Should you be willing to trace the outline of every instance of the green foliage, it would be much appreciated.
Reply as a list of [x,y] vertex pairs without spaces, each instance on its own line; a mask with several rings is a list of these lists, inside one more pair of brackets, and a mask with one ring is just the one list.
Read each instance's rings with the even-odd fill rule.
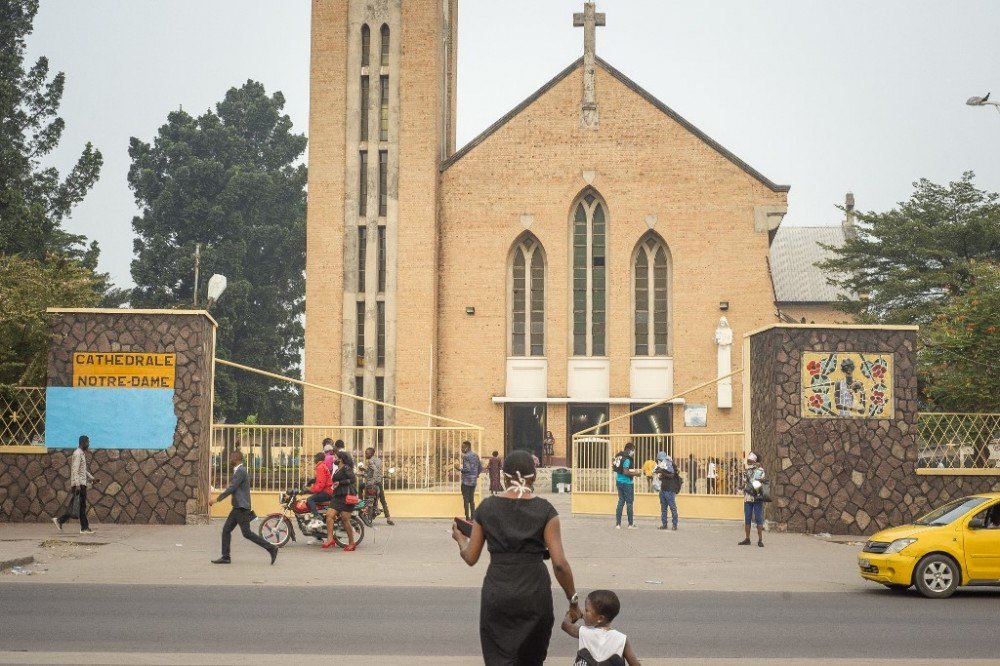
[[38,10],[38,0],[0,0],[0,118],[4,119],[0,124],[0,255],[18,254],[40,260],[52,253],[63,254],[90,264],[96,262],[98,249],[94,242],[87,248],[83,237],[66,233],[61,226],[62,221],[85,196],[98,179],[103,162],[102,154],[88,142],[72,170],[64,179],[55,168],[44,168],[40,160],[57,148],[66,124],[58,114],[66,77],[60,72],[50,78],[48,58],[41,57],[26,70],[24,59],[26,37],[31,33],[33,20]]
[[825,270],[845,276],[836,283],[848,293],[860,294],[861,298],[840,302],[840,307],[865,323],[926,323],[952,299],[965,293],[972,286],[973,264],[978,261],[1000,262],[1000,196],[975,188],[972,172],[966,172],[959,181],[942,186],[923,179],[914,184],[915,191],[910,200],[887,212],[858,213],[858,235],[839,248],[829,248],[838,256],[820,265]]
[[[217,272],[228,276],[228,289],[211,311],[219,323],[217,354],[222,358],[281,374],[297,374],[303,335],[305,242],[306,168],[298,162],[306,147],[305,135],[292,133],[291,119],[283,113],[284,99],[280,92],[268,97],[262,85],[250,80],[240,88],[231,88],[215,109],[196,118],[182,111],[171,112],[151,145],[132,137],[129,153],[132,159],[128,180],[142,213],[132,221],[137,236],[131,274],[136,285],[130,299],[134,307],[191,307],[194,293],[194,247],[202,243],[199,303],[205,302],[208,277]],[[216,414],[232,424],[256,413],[264,423],[295,423],[300,419],[301,403],[297,388],[220,366],[216,378]]]
[[44,263],[27,257],[0,257],[0,325],[0,384],[34,386],[45,385],[46,379],[49,332],[46,307],[91,307],[97,305],[100,298],[96,288],[97,279],[90,270],[74,260],[65,257],[51,256]]
[[966,292],[952,298],[939,312],[932,322],[921,330],[923,345],[919,357],[924,392],[929,407],[937,411],[962,412],[1000,412],[1000,266],[992,263],[971,263]]

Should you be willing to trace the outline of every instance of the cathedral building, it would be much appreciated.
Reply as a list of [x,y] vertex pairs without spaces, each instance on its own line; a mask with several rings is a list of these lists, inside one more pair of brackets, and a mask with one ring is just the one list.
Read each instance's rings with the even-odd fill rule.
[[[607,21],[588,1],[573,19],[583,32],[584,54],[464,147],[455,146],[458,0],[313,0],[305,369],[308,382],[485,426],[484,449],[540,448],[545,431],[554,433],[556,460],[569,458],[566,443],[572,433],[718,377],[719,321],[725,316],[733,336],[731,366],[740,368],[743,333],[780,320],[768,255],[786,210],[788,185],[778,184],[723,147],[596,54],[596,34]],[[738,378],[729,390],[712,386],[636,417],[625,429],[648,433],[742,430],[742,392]],[[307,389],[304,419],[314,425],[427,425],[427,419]]]

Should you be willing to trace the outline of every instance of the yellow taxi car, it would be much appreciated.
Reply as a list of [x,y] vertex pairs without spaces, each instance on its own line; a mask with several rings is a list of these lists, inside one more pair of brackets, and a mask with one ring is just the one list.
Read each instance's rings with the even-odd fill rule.
[[858,557],[861,576],[895,590],[904,590],[914,585],[926,598],[945,598],[951,596],[959,586],[1000,586],[1000,493],[988,493],[956,499],[917,519],[913,523],[880,531],[871,537]]

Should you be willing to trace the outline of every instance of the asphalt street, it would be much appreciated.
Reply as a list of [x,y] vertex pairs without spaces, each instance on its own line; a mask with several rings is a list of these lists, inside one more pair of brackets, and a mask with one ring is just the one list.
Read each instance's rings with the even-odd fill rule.
[[[8,652],[144,652],[402,655],[475,656],[478,652],[478,590],[466,588],[284,587],[20,584],[0,584],[0,649]],[[615,625],[630,636],[641,656],[683,658],[923,658],[927,659],[996,658],[996,618],[1000,616],[1000,591],[970,590],[944,601],[926,600],[911,592],[902,594],[873,589],[846,593],[740,593],[677,591],[622,591],[623,611]],[[549,652],[554,661],[575,652],[573,641],[555,628]]]

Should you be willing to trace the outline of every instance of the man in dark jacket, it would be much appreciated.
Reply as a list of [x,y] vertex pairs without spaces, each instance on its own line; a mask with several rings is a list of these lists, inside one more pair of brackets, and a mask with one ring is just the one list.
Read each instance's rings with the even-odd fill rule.
[[657,454],[657,462],[654,472],[658,477],[660,484],[659,496],[661,507],[661,525],[658,529],[664,530],[668,529],[668,513],[672,511],[672,530],[678,530],[678,512],[676,502],[676,494],[681,490],[682,480],[677,469],[667,452],[662,451]]
[[222,536],[222,557],[211,562],[217,564],[227,564],[231,562],[230,555],[232,531],[239,525],[244,538],[262,547],[270,553],[272,566],[275,562],[278,552],[278,547],[269,543],[259,536],[251,531],[250,525],[251,517],[251,500],[249,476],[243,463],[243,454],[238,450],[234,450],[231,457],[231,463],[234,467],[231,482],[224,492],[220,494],[218,498],[209,500],[209,507],[231,495],[232,509],[223,527]]

